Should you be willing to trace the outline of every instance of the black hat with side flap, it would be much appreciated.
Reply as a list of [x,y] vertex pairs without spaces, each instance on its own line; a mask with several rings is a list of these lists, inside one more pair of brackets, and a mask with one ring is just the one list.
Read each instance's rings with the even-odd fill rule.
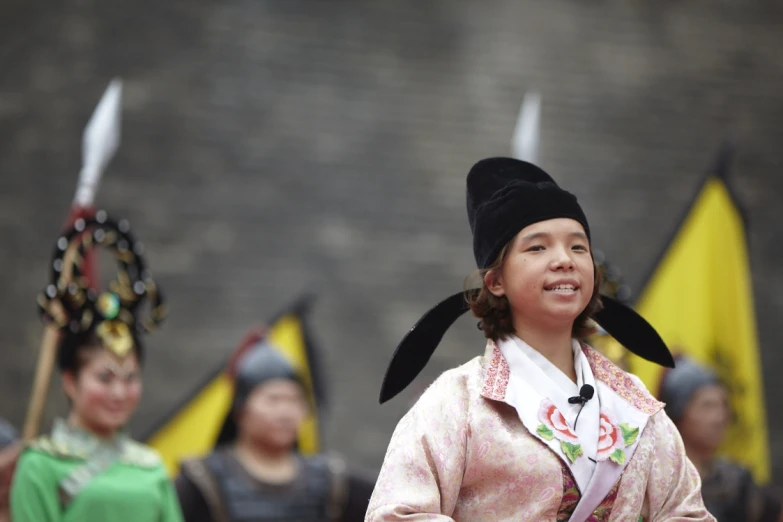
[[542,221],[558,218],[570,218],[580,223],[589,239],[590,231],[586,217],[574,195],[560,188],[544,170],[528,162],[509,158],[489,158],[477,162],[470,171],[467,178],[467,214],[473,237],[474,255],[478,268],[485,269],[493,263],[504,246],[520,231],[527,226]]
[[[467,177],[467,214],[473,237],[473,251],[478,268],[485,269],[491,266],[505,245],[524,228],[538,222],[560,218],[569,218],[581,223],[589,240],[591,235],[586,216],[574,195],[558,186],[552,177],[539,167],[530,163],[512,158],[494,157],[479,161],[471,169]],[[406,388],[424,368],[449,327],[469,309],[463,291],[450,296],[428,311],[411,329],[398,346],[387,368],[381,389],[380,402],[385,403]],[[592,317],[600,326],[631,352],[645,359],[666,367],[674,367],[673,357],[660,336],[650,324],[633,310],[616,300],[602,294],[602,308]]]

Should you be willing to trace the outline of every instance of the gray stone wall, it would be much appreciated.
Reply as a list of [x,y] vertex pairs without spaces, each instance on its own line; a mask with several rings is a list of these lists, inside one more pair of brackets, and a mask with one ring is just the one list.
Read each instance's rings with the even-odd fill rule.
[[[771,398],[781,395],[782,337],[776,323],[783,312],[780,229],[783,187],[783,57],[783,7],[776,3],[692,0],[653,3],[637,1],[352,1],[264,0],[132,2],[10,0],[0,6],[0,267],[2,346],[0,413],[21,425],[41,331],[33,299],[45,283],[50,247],[67,211],[79,168],[81,131],[111,76],[125,78],[123,141],[97,199],[114,214],[126,216],[148,248],[150,266],[169,297],[172,313],[165,329],[150,339],[145,399],[133,426],[140,434],[230,352],[250,324],[270,316],[304,290],[318,290],[313,330],[325,349],[334,395],[327,431],[328,444],[367,468],[379,467],[392,429],[414,394],[413,390],[381,409],[376,398],[383,370],[397,342],[423,310],[460,286],[473,265],[464,206],[464,179],[470,165],[480,157],[506,153],[522,94],[533,87],[543,93],[541,163],[580,198],[591,221],[596,244],[621,268],[636,292],[687,205],[721,139],[732,134],[739,148],[733,179],[749,213],[751,255],[776,479],[783,480],[783,423]],[[449,333],[421,382],[481,351],[481,338],[467,318]],[[65,406],[55,384],[47,419]]]

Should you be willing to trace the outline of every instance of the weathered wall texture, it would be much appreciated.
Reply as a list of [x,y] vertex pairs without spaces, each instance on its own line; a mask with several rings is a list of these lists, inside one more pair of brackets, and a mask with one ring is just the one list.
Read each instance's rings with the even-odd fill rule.
[[[33,299],[45,283],[47,258],[71,198],[79,166],[81,130],[111,76],[125,78],[123,143],[99,193],[99,202],[114,214],[126,216],[147,246],[152,270],[169,296],[172,314],[164,330],[150,339],[145,400],[134,426],[141,433],[228,354],[250,324],[273,314],[301,291],[317,289],[321,297],[314,314],[315,333],[327,351],[335,402],[328,424],[328,444],[367,468],[379,467],[390,433],[414,392],[380,408],[376,398],[383,370],[397,342],[423,310],[459,287],[473,265],[464,202],[464,179],[470,165],[481,157],[506,153],[523,91],[534,87],[544,93],[541,163],[580,198],[590,218],[596,243],[624,272],[636,291],[688,203],[721,139],[732,133],[739,147],[734,182],[747,207],[767,398],[783,394],[781,336],[777,321],[783,312],[780,223],[783,218],[783,117],[783,7],[776,3],[692,0],[679,2],[579,1],[289,1],[33,2],[13,0],[0,6],[0,265],[2,352],[0,413],[21,425],[41,331]],[[448,336],[421,382],[481,351],[482,340],[467,318]],[[770,400],[770,437],[783,440],[783,421]],[[775,478],[783,481],[783,453],[773,444]],[[55,385],[50,416],[64,408]]]

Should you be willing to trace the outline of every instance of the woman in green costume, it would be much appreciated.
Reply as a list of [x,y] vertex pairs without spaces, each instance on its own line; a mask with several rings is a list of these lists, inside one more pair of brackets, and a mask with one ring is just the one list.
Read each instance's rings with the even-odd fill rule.
[[[100,210],[93,219],[76,219],[73,228],[58,240],[52,267],[52,282],[39,298],[40,312],[62,330],[57,356],[57,364],[71,409],[67,418],[55,421],[52,432],[28,443],[20,456],[14,475],[10,498],[12,521],[17,522],[179,522],[183,520],[175,491],[156,451],[131,439],[123,429],[136,408],[142,391],[141,366],[143,352],[139,334],[154,328],[166,316],[163,301],[141,258],[142,246],[133,239],[126,221],[114,223]],[[115,254],[120,268],[117,279],[111,282],[108,291],[99,294],[90,280],[89,254],[98,246],[109,248]],[[150,313],[146,321],[140,318],[142,307]]]

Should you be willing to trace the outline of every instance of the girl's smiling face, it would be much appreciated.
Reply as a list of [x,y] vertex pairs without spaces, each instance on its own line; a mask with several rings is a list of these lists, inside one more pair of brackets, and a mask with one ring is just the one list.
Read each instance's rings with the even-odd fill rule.
[[496,296],[506,296],[510,304],[515,321],[534,327],[572,327],[574,321],[587,306],[593,294],[595,273],[589,241],[581,224],[574,220],[566,218],[556,218],[529,225],[519,232],[513,240],[504,263],[500,268],[487,273],[485,279],[488,289]]

